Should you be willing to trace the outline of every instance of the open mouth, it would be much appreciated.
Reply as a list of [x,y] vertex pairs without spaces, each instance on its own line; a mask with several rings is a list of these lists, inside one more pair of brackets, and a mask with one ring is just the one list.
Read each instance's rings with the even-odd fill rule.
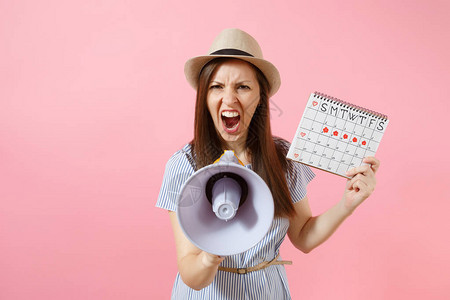
[[238,112],[236,111],[223,111],[221,114],[222,123],[225,131],[229,133],[233,133],[236,132],[239,126],[240,120],[240,116]]

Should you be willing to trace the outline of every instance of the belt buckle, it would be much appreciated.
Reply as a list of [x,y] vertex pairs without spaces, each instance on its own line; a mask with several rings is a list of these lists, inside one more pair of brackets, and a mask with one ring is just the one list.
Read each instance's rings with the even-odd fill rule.
[[248,273],[247,268],[237,268],[237,273],[240,274],[247,274]]

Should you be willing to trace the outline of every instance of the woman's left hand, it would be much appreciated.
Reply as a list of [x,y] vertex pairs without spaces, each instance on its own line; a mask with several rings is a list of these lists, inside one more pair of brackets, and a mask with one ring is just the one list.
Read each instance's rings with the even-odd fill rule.
[[343,198],[342,200],[345,208],[351,213],[366,199],[371,195],[374,190],[376,185],[376,181],[375,174],[379,168],[380,164],[379,160],[374,157],[367,157],[362,160],[369,165],[363,165],[352,169],[347,172],[345,176],[352,177],[347,182]]

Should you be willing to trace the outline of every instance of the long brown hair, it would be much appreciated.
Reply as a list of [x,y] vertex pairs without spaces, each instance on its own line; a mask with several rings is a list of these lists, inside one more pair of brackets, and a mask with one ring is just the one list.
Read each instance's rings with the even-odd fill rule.
[[[265,180],[271,191],[274,200],[275,212],[275,216],[291,216],[295,214],[294,208],[289,191],[285,175],[288,169],[286,157],[287,150],[281,139],[272,137],[270,124],[269,105],[268,93],[270,88],[268,81],[260,70],[251,64],[254,70],[260,87],[260,102],[255,111],[248,129],[248,133],[246,142],[246,146],[251,156],[252,169]],[[197,170],[214,162],[223,152],[221,138],[217,133],[211,116],[208,109],[206,101],[210,82],[215,71],[221,64],[233,58],[218,58],[209,62],[202,70],[199,76],[195,111],[194,132],[194,137],[191,142],[192,150]]]

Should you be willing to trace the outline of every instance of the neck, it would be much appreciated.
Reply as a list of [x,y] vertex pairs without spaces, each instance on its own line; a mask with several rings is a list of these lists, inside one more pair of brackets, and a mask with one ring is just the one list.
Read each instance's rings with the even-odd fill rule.
[[246,140],[244,139],[242,140],[235,141],[229,142],[224,142],[224,150],[233,150],[235,154],[244,165],[251,163],[250,158],[246,146]]

